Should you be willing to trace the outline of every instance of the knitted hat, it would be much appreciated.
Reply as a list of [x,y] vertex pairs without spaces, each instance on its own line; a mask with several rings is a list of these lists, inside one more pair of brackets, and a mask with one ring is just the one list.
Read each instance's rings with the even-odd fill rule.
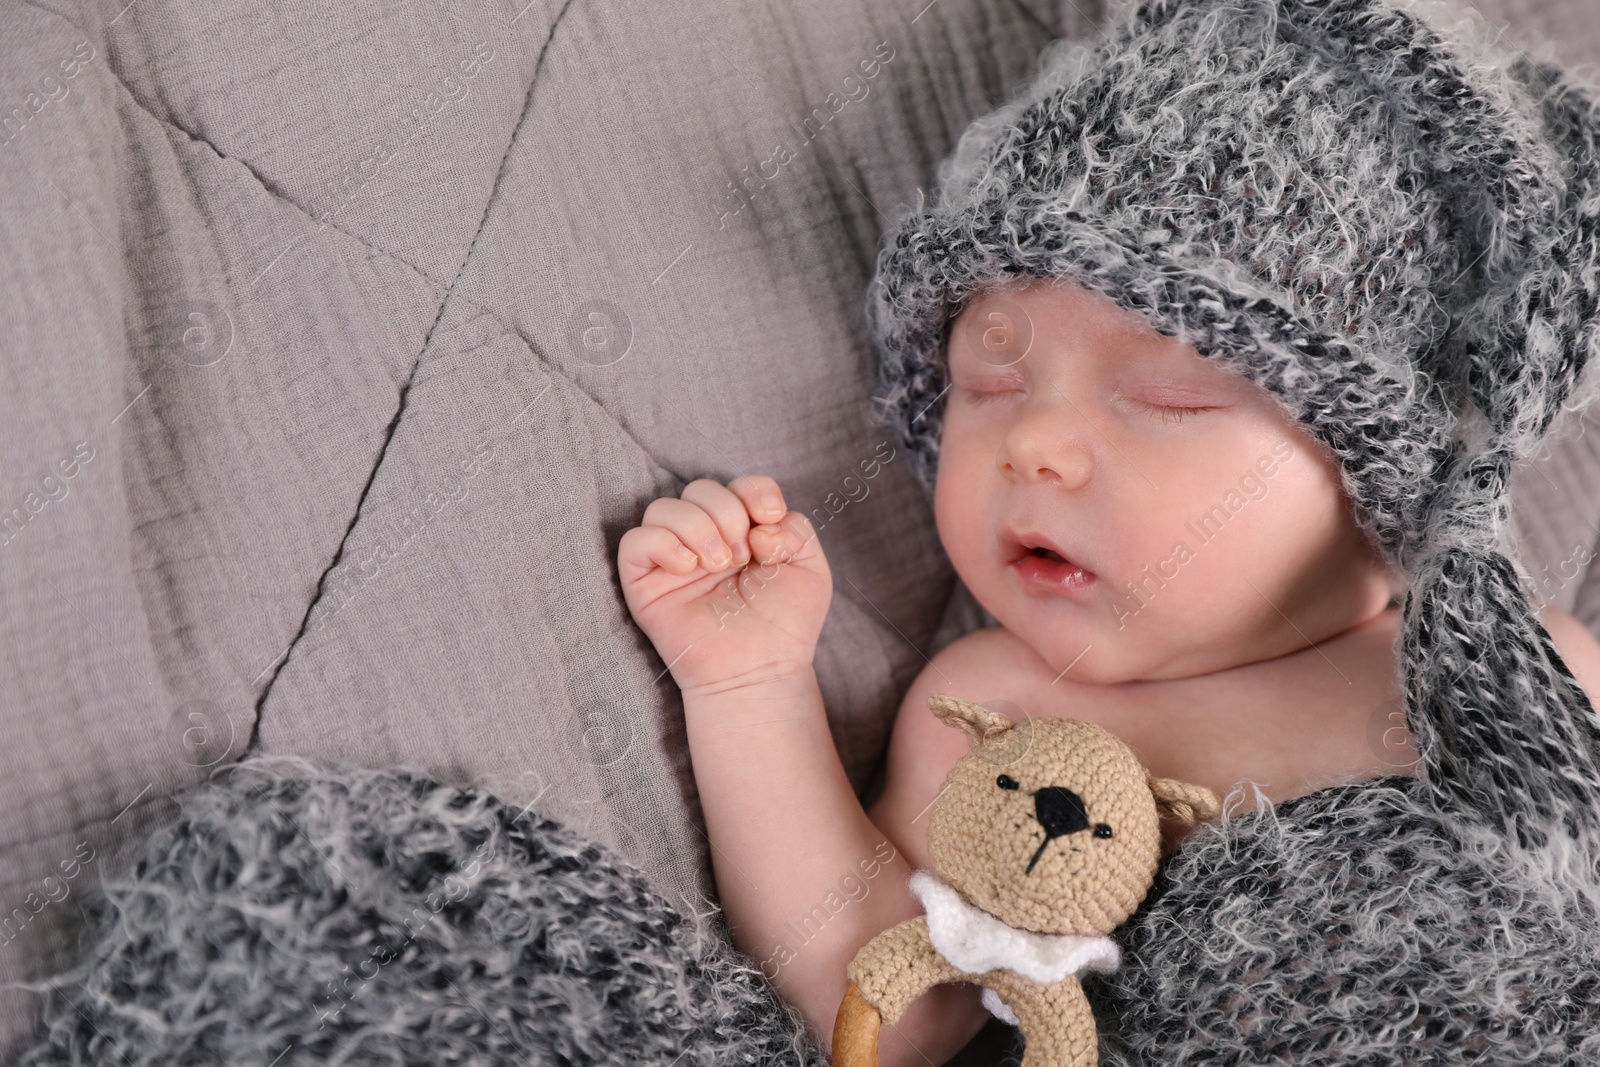
[[1026,276],[1073,279],[1263,387],[1338,458],[1343,485],[1364,528],[1408,582],[1400,641],[1400,679],[1430,801],[1537,847],[1558,818],[1572,836],[1600,821],[1600,734],[1594,709],[1556,652],[1506,549],[1510,464],[1533,454],[1560,411],[1587,406],[1598,390],[1591,358],[1600,350],[1600,94],[1549,58],[1501,48],[1461,10],[1398,0],[1146,0],[1095,45],[1057,41],[1044,52],[1033,84],[970,128],[940,169],[933,206],[919,204],[884,237],[866,308],[881,360],[877,417],[892,426],[925,489],[932,493],[947,380],[944,350],[950,321],[974,292]]

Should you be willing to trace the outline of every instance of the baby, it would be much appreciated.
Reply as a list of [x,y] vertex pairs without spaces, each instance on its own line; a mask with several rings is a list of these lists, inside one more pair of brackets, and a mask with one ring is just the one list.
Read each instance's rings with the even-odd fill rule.
[[[942,691],[1016,715],[1072,717],[1103,725],[1132,747],[1151,774],[1205,785],[1221,796],[1248,779],[1276,804],[1335,782],[1400,771],[1415,762],[1398,708],[1393,644],[1399,617],[1391,575],[1354,519],[1327,450],[1278,409],[1272,397],[1073,282],[1031,280],[1025,288],[984,292],[953,319],[948,351],[951,380],[934,507],[940,539],[963,583],[1001,625],[967,634],[938,651],[909,688],[894,726],[882,796],[863,812],[834,750],[811,660],[833,590],[828,563],[809,522],[769,476],[692,481],[678,497],[656,498],[618,548],[626,603],[682,688],[687,730],[720,893],[734,937],[822,1038],[830,1035],[849,959],[871,936],[921,911],[905,882],[927,863],[925,810],[970,741],[929,714],[927,696]],[[933,991],[883,1034],[882,1063],[941,1063],[972,1037],[987,1017],[974,986]],[[1546,604],[1542,617],[1589,695],[1600,695],[1600,645],[1570,614]],[[850,875],[870,890],[826,921],[798,927]]]
[[[1339,458],[1256,373],[1154,328],[1149,319],[1063,270],[1023,271],[968,287],[943,339],[934,513],[941,542],[962,582],[1000,625],[962,636],[933,656],[904,697],[889,745],[883,791],[868,812],[851,789],[833,745],[812,663],[833,583],[816,531],[770,476],[693,480],[679,496],[653,500],[618,549],[625,602],[679,684],[717,885],[733,936],[826,1043],[854,952],[878,932],[921,912],[906,880],[927,863],[925,814],[945,775],[971,743],[928,713],[928,695],[945,691],[1011,715],[1083,718],[1109,729],[1130,746],[1152,774],[1205,785],[1220,797],[1249,782],[1276,804],[1340,783],[1414,771],[1418,755],[1405,728],[1397,649],[1407,580],[1346,492]],[[974,986],[944,986],[929,993],[883,1034],[883,1064],[941,1063],[962,1047],[987,1018]],[[1561,658],[1590,698],[1600,694],[1600,644],[1569,614],[1547,605],[1539,614]],[[1351,235],[1336,214],[1304,207],[1311,242]],[[985,127],[991,134],[1064,79],[1053,76]],[[1309,69],[1291,54],[1283,78]],[[1184,48],[1198,40],[1193,29],[1173,33]],[[1162,217],[1182,237],[1183,212]],[[1174,7],[1155,2],[1147,24]]]

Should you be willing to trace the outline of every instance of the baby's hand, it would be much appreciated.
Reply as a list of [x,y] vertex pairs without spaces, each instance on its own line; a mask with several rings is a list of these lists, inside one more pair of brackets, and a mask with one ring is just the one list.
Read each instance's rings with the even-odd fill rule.
[[690,482],[678,497],[660,497],[648,504],[641,525],[625,532],[618,547],[618,567],[625,601],[635,621],[650,638],[681,689],[715,692],[802,672],[811,664],[832,593],[831,571],[811,523],[801,512],[787,510],[775,479],[762,475],[737,477],[726,486],[707,478]]

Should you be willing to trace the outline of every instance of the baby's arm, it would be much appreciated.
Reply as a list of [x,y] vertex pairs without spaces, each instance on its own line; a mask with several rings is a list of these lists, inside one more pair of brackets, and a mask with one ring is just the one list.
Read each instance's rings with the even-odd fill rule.
[[[811,660],[833,585],[814,530],[802,514],[762,504],[762,493],[778,491],[770,477],[745,478],[723,485],[703,479],[689,484],[680,499],[660,498],[646,509],[645,524],[624,534],[618,566],[628,606],[681,685],[693,767],[710,840],[717,887],[736,945],[754,960],[826,1045],[847,984],[846,967],[856,951],[876,934],[922,912],[906,886],[912,868],[899,844],[866,817],[835,750]],[[915,1003],[897,1026],[884,1028],[880,1062],[888,1065],[941,1063],[968,1042],[986,1018],[973,987],[942,986]],[[691,561],[676,554],[684,545],[702,547],[715,538],[736,550],[747,541],[754,558],[721,565],[705,557]]]
[[[808,666],[804,673],[768,684],[716,693],[685,693],[684,701],[693,765],[711,841],[718,888],[737,946],[756,961],[824,1042],[831,1037],[834,1017],[847,986],[846,967],[860,947],[884,930],[922,913],[907,884],[912,868],[903,849],[868,818],[851,788],[833,744],[815,676]],[[897,1025],[884,1027],[880,1056],[882,1065],[941,1063],[960,1049],[980,1028],[985,1017],[974,988],[939,986],[914,1004]]]

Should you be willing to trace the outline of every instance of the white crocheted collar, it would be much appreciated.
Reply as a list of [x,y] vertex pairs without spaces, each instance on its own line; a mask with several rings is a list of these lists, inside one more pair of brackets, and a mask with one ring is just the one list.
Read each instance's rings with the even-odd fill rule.
[[1002,968],[1042,983],[1053,983],[1086,970],[1109,974],[1120,966],[1120,950],[1116,942],[1106,935],[1051,935],[1019,930],[965,901],[958,892],[925,870],[912,874],[909,887],[922,903],[927,915],[931,943],[941,956],[964,973],[975,974]]

